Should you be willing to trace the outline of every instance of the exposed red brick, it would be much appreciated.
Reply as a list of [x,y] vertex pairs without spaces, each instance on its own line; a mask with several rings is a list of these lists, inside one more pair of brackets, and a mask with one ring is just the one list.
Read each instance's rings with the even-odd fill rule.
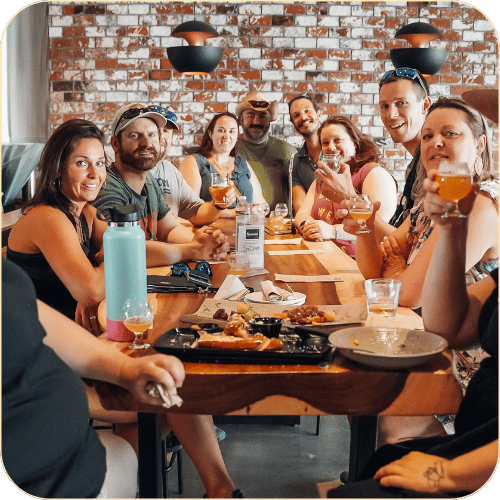
[[327,50],[323,49],[308,49],[307,52],[307,58],[310,59],[326,59],[327,57]]
[[95,65],[96,65],[96,69],[115,69],[119,66],[116,59],[98,59],[100,60],[96,60]]
[[334,49],[330,50],[329,49],[328,55],[330,59],[350,59],[351,57],[350,51],[346,50]]
[[151,71],[150,72],[150,79],[170,79],[171,77],[171,71],[163,70],[153,70]]
[[150,57],[158,59],[165,58],[167,57],[167,54],[166,49],[162,48],[151,48],[150,51]]
[[465,19],[484,19],[484,15],[482,14],[480,10],[464,8],[463,10],[462,17]]
[[52,63],[52,69],[55,70],[64,70],[73,69],[75,63],[71,60],[65,59],[60,59],[58,60],[54,60]]
[[364,50],[365,49],[372,49],[383,50],[384,48],[384,42],[382,41],[374,40],[370,40],[364,39],[362,42]]
[[57,71],[51,71],[49,75],[49,79],[52,81],[58,81],[63,79],[63,72],[59,70],[55,70]]
[[441,74],[441,82],[447,84],[456,84],[460,83],[461,79],[461,76],[459,75],[453,75],[445,74]]
[[63,122],[63,118],[62,115],[58,114],[50,114],[49,116],[49,120],[52,125],[58,125],[62,123]]
[[160,62],[160,68],[163,69],[173,69],[173,67],[169,59],[161,59]]
[[337,83],[333,82],[317,82],[316,87],[318,92],[324,92],[333,93],[338,91],[338,87]]
[[220,91],[224,91],[225,89],[225,83],[223,82],[218,81],[214,80],[207,80],[205,83],[205,89],[207,90]]
[[494,44],[488,43],[484,43],[476,42],[473,44],[474,50],[473,48],[474,52],[494,52],[495,48]]
[[93,26],[95,21],[95,20],[93,15],[85,15],[83,16],[75,16],[74,19],[74,24],[80,26]]
[[357,70],[357,71],[361,70],[362,65],[360,61],[340,61],[339,65],[339,69],[342,70]]
[[85,28],[83,27],[73,26],[69,26],[67,27],[63,27],[63,36],[68,38],[73,37],[80,37],[84,35],[85,33]]
[[205,112],[210,113],[221,113],[226,111],[226,104],[224,103],[211,102],[205,104]]
[[271,25],[271,17],[267,16],[262,16],[254,15],[256,16],[251,16],[250,21],[250,25],[269,26]]
[[70,38],[55,38],[53,39],[52,40],[52,46],[55,48],[65,48],[72,47],[73,45],[73,40]]
[[276,48],[274,49],[263,49],[261,59],[280,59],[284,57],[284,50],[281,48]]
[[173,13],[178,14],[193,14],[193,5],[187,4],[174,4],[173,7]]
[[66,49],[64,50],[63,51],[63,57],[66,58],[84,58],[85,53],[83,49]]
[[[454,8],[444,8],[442,9],[441,10],[441,18],[459,19],[462,18],[463,14],[462,13],[462,9]],[[432,22],[434,23],[437,19],[433,19]]]
[[284,11],[286,13],[284,14],[299,15],[305,14],[306,10],[305,5],[294,4],[292,5],[285,5]]
[[60,59],[62,56],[62,51],[59,49],[53,49],[48,51],[48,59]]
[[204,86],[204,84],[202,80],[191,80],[186,82],[184,86],[187,90],[195,90],[199,91],[203,90]]
[[373,75],[370,73],[352,73],[351,80],[351,81],[356,82],[369,82],[373,81]]
[[258,70],[247,70],[245,71],[241,71],[239,74],[241,79],[246,81],[249,80],[257,80],[261,78],[261,72]]
[[143,26],[141,27],[129,27],[128,30],[128,34],[131,36],[137,36],[141,35],[145,36],[149,35],[149,30],[147,27]]
[[148,72],[146,71],[129,71],[128,74],[128,78],[131,80],[146,80],[148,77]]
[[90,43],[90,39],[88,38],[83,37],[81,38],[75,38],[74,41],[74,46],[84,48],[89,47]]

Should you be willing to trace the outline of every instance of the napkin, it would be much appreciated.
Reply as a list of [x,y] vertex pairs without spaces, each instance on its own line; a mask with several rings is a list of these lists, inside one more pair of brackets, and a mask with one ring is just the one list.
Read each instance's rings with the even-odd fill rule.
[[288,300],[288,297],[293,293],[277,287],[269,280],[265,281],[261,282],[262,288],[262,292],[266,299],[271,302],[279,302]]
[[330,275],[295,275],[275,274],[275,281],[292,282],[332,282],[343,281],[342,277]]
[[281,239],[275,240],[265,240],[265,244],[268,245],[291,245],[300,244],[302,240],[301,236],[296,238]]
[[231,297],[247,291],[247,289],[236,275],[228,275],[223,282],[220,287],[214,298],[218,300],[222,300],[227,299],[236,300],[238,299],[231,299]]
[[270,255],[299,255],[316,254],[320,254],[324,253],[323,250],[319,249],[310,249],[306,250],[305,249],[301,250],[269,250],[268,253]]
[[154,397],[160,397],[163,401],[162,407],[163,406],[168,409],[173,406],[177,406],[180,407],[184,401],[177,395],[175,388],[171,393],[165,393],[163,387],[159,384],[154,384],[156,385],[149,390],[149,394]]

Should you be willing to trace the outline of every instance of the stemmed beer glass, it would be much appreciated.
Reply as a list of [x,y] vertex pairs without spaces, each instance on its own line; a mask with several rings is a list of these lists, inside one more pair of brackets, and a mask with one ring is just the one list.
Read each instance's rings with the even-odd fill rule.
[[339,152],[335,153],[329,154],[323,154],[321,161],[327,165],[334,173],[338,173],[340,170],[340,156],[341,156]]
[[439,186],[438,195],[445,200],[456,202],[453,210],[447,212],[440,217],[445,218],[452,217],[463,218],[467,216],[462,215],[458,209],[458,201],[468,195],[471,189],[472,181],[469,169],[467,163],[461,163],[441,162],[439,168],[435,181]]
[[152,306],[148,300],[136,300],[128,299],[124,305],[122,313],[122,320],[125,327],[134,333],[135,337],[134,342],[127,347],[130,349],[145,349],[150,347],[150,344],[144,342],[144,334],[152,325],[154,317],[154,311]]
[[359,194],[359,195],[354,196],[349,199],[349,213],[353,219],[355,219],[359,225],[359,229],[355,234],[371,233],[371,232],[366,225],[366,220],[372,215],[373,207],[373,203],[368,195]]
[[280,216],[284,218],[287,216],[288,212],[288,208],[287,204],[283,203],[279,203],[275,205],[275,210],[274,210],[277,215],[282,215]]

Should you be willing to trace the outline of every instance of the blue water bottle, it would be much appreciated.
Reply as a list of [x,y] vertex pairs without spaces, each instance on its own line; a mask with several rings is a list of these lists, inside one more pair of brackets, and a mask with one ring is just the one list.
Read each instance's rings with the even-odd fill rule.
[[125,328],[122,321],[123,308],[127,299],[138,300],[147,300],[146,252],[145,235],[140,225],[140,217],[139,208],[134,204],[97,209],[97,218],[108,222],[108,227],[103,236],[105,275],[105,284],[107,315],[107,327],[108,339],[116,341],[129,341],[134,340],[134,334]]

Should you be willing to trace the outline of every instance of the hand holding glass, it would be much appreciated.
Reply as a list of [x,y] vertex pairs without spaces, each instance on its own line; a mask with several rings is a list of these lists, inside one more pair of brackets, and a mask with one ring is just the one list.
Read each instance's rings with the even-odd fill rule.
[[212,196],[215,205],[221,206],[225,206],[228,201],[226,197],[231,187],[229,183],[229,174],[222,175],[219,173],[211,173],[211,179],[212,181],[209,190]]
[[154,317],[154,311],[149,301],[147,300],[133,300],[129,299],[125,303],[122,314],[122,320],[126,328],[134,333],[135,337],[134,342],[127,347],[130,349],[145,349],[150,347],[151,345],[143,342],[144,334],[152,325]]
[[369,219],[372,214],[373,208],[373,204],[369,196],[360,194],[352,197],[349,200],[349,213],[352,218],[356,220],[360,227],[355,234],[371,233],[371,232],[366,225],[366,220]]
[[470,171],[466,163],[454,164],[450,162],[440,162],[439,171],[434,181],[439,184],[438,195],[445,200],[455,202],[455,206],[453,210],[447,212],[441,216],[442,218],[455,217],[462,218],[467,217],[459,212],[457,204],[459,200],[467,196],[470,192],[472,183]]
[[340,153],[336,153],[332,154],[324,154],[321,160],[324,163],[334,172],[337,173],[340,171]]
[[229,254],[228,260],[229,274],[238,275],[242,275],[246,273],[250,268],[250,262],[246,253],[244,252],[233,252]]

